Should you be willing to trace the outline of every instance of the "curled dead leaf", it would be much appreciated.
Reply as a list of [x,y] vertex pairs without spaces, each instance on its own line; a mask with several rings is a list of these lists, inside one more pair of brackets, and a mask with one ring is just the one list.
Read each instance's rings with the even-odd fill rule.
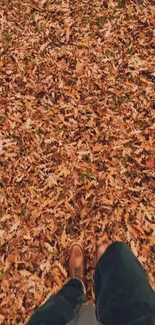
[[54,247],[52,247],[49,243],[45,242],[45,244],[44,244],[47,249],[49,253],[53,253],[54,251]]
[[79,76],[83,75],[84,71],[84,66],[82,62],[81,61],[77,61],[76,66],[76,71]]
[[154,162],[155,164],[154,158],[152,155],[146,162],[146,168],[150,169],[154,168]]
[[66,176],[70,175],[70,171],[64,166],[60,166],[59,169],[58,173],[59,177],[63,176],[61,177],[68,177]]
[[16,263],[17,261],[17,256],[14,254],[10,254],[9,256],[8,254],[7,261],[10,263]]
[[0,314],[0,324],[2,324],[3,320],[4,322],[5,316],[4,315]]
[[20,273],[22,277],[28,277],[32,275],[31,272],[28,271],[24,269],[25,270],[20,270],[19,273]]
[[93,148],[93,152],[99,152],[103,149],[103,145],[101,144],[96,144]]
[[62,275],[66,278],[68,277],[67,273],[64,267],[59,261],[55,261],[54,266],[58,268]]
[[64,249],[67,245],[67,240],[66,227],[64,227],[64,228],[61,235],[61,242],[63,248],[64,246]]
[[70,27],[67,27],[66,30],[66,41],[68,42],[69,41],[70,33]]

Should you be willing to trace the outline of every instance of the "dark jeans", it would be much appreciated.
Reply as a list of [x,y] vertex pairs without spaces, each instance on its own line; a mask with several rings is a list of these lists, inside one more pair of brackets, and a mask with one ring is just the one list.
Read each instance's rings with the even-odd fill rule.
[[[96,315],[98,320],[102,323],[108,325],[155,325],[155,294],[152,289],[142,266],[126,244],[120,242],[116,242],[109,246],[100,259],[96,267],[94,278],[95,284],[96,308]],[[84,301],[83,287],[79,279],[72,279],[55,295],[50,298],[31,318],[27,325],[64,325],[76,316],[80,309]]]

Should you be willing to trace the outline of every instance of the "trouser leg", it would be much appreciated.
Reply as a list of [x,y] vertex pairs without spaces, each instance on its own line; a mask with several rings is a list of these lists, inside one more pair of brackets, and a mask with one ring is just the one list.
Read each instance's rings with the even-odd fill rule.
[[154,324],[155,320],[155,295],[149,283],[148,279],[142,266],[138,260],[125,243],[117,242],[109,246],[98,262],[95,272],[94,278],[95,282],[96,310],[97,317],[100,322],[109,325],[147,324]]
[[62,289],[55,295],[52,295],[45,304],[38,309],[32,316],[27,325],[64,325],[71,320],[76,317],[84,301],[84,293],[83,286],[80,280],[76,279],[71,279],[68,283],[64,285]]

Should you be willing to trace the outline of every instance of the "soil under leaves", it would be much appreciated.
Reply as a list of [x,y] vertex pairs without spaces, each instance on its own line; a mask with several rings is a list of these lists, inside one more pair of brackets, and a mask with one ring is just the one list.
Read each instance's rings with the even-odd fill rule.
[[155,289],[155,168],[155,107],[153,102],[155,86],[153,31],[154,10],[152,0],[80,0],[22,0],[0,0],[0,22],[1,26],[0,41],[0,217],[1,221],[0,234],[0,280],[1,284],[0,299],[0,324],[11,325],[25,323],[35,308],[40,305],[49,294],[57,292],[68,277],[66,260],[69,247],[73,240],[79,240],[85,246],[87,258],[87,283],[89,298],[93,297],[92,275],[94,266],[94,240],[106,232],[112,241],[121,240],[127,242],[146,269],[153,288]]

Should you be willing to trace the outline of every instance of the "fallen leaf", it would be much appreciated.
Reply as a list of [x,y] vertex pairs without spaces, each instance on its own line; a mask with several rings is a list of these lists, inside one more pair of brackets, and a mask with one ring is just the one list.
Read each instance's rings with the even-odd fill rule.
[[9,256],[8,254],[7,261],[10,263],[16,263],[17,261],[17,256],[14,254],[10,254]]
[[99,152],[103,149],[103,145],[101,144],[97,144],[93,146],[93,152]]
[[64,249],[67,245],[67,239],[66,228],[64,228],[62,233],[61,236],[61,242],[63,248],[64,246]]
[[25,270],[20,270],[19,273],[20,273],[22,277],[29,277],[33,274],[32,273],[24,269]]
[[66,176],[70,175],[70,171],[64,166],[60,166],[59,169],[58,174],[61,178],[61,176],[68,177]]
[[83,75],[84,71],[84,66],[83,62],[79,61],[77,61],[76,66],[76,71],[79,76]]
[[146,162],[146,166],[149,170],[150,169],[154,168],[155,160],[154,162],[154,157],[153,156],[149,158]]
[[0,324],[2,324],[1,321],[2,323],[5,319],[5,316],[1,314],[0,315]]
[[66,30],[66,42],[68,43],[70,35],[70,27],[67,27]]

